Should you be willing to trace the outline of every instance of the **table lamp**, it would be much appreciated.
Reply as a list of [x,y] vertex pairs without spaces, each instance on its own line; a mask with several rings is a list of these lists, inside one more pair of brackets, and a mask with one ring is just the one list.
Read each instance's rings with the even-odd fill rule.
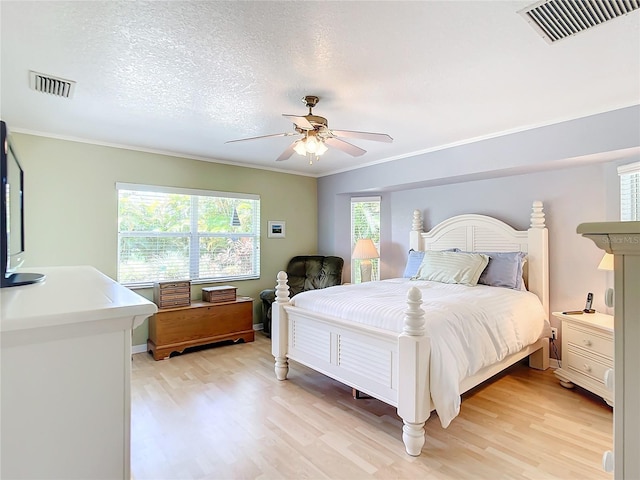
[[[614,271],[614,255],[609,253],[605,253],[602,258],[598,266],[598,270]],[[612,288],[608,288],[605,292],[605,303],[607,307],[614,307],[614,291]]]
[[360,260],[360,264],[361,282],[366,282],[371,281],[372,265],[370,259],[379,258],[378,252],[373,242],[369,237],[364,239],[359,239],[355,246],[351,257],[354,259]]

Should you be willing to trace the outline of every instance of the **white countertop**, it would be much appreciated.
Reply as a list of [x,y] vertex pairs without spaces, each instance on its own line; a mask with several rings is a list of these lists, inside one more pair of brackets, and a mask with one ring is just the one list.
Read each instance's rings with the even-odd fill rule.
[[558,318],[566,319],[578,323],[585,323],[599,327],[609,332],[613,333],[614,329],[614,317],[605,313],[597,312],[590,314],[585,313],[581,314],[565,314],[561,312],[553,312],[552,314]]
[[0,330],[3,334],[38,328],[54,327],[73,324],[102,321],[110,319],[135,318],[134,327],[140,324],[144,319],[157,311],[156,305],[143,297],[116,282],[91,266],[75,266],[73,267],[53,267],[26,269],[20,271],[41,273],[47,275],[43,282],[34,284],[0,289]]

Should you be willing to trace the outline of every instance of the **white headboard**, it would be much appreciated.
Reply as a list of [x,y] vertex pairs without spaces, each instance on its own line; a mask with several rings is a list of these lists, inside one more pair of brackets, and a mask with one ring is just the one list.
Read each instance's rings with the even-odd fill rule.
[[458,248],[464,251],[490,251],[501,252],[522,251],[527,253],[527,260],[525,278],[528,290],[534,293],[540,298],[548,318],[549,306],[548,230],[545,226],[545,218],[542,202],[534,201],[530,218],[530,228],[525,231],[518,231],[500,220],[483,215],[469,214],[452,217],[442,222],[429,231],[424,233],[421,212],[415,209],[413,216],[412,229],[410,236],[410,248],[420,251],[429,250],[442,250],[452,248]]

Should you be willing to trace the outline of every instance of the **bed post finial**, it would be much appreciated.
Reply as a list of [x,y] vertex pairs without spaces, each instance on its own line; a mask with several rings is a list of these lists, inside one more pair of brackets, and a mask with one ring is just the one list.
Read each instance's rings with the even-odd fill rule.
[[275,288],[276,292],[275,291],[276,297],[276,302],[280,303],[284,303],[289,301],[289,287],[287,282],[289,277],[285,271],[280,271],[277,275],[277,284]]
[[422,303],[421,293],[419,289],[415,287],[411,287],[407,294],[407,301],[408,307],[405,312],[403,332],[404,333],[411,336],[422,336],[425,332],[425,323],[424,312],[420,307]]
[[534,201],[532,205],[531,221],[530,228],[545,228],[545,215],[543,212],[543,203],[540,201]]
[[410,248],[417,251],[422,250],[421,243],[421,235],[423,232],[423,224],[421,211],[417,209],[413,211],[412,226],[410,234]]
[[545,215],[543,212],[543,205],[541,201],[534,201],[532,206],[531,223],[528,233],[528,281],[527,286],[528,290],[536,294],[542,303],[545,313],[545,318],[549,319],[549,265],[548,242],[548,231],[545,225]]
[[285,380],[289,371],[287,354],[288,322],[286,318],[282,318],[285,314],[283,305],[289,302],[289,287],[287,283],[288,277],[285,271],[280,271],[277,275],[277,284],[275,289],[276,297],[271,309],[272,319],[272,353],[275,359],[275,372],[277,380]]
[[413,231],[423,232],[423,224],[422,215],[420,211],[421,210],[416,209],[413,211],[412,230]]

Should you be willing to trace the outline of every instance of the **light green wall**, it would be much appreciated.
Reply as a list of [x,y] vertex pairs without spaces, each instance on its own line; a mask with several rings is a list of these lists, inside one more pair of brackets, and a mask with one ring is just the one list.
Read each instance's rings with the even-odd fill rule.
[[[233,282],[238,288],[238,295],[254,297],[254,323],[260,323],[259,291],[275,286],[277,272],[285,268],[288,261],[294,255],[317,253],[317,183],[315,178],[273,172],[103,146],[14,133],[12,137],[20,161],[25,171],[25,208],[26,266],[92,265],[112,278],[116,279],[117,245],[117,199],[116,182],[136,183],[257,194],[261,196],[261,279]],[[286,221],[286,239],[267,239],[267,223],[270,219]],[[146,322],[134,331],[133,345],[146,344],[148,327]],[[193,285],[192,296],[195,300],[201,297],[201,285]],[[152,299],[152,289],[142,289],[135,292]]]

